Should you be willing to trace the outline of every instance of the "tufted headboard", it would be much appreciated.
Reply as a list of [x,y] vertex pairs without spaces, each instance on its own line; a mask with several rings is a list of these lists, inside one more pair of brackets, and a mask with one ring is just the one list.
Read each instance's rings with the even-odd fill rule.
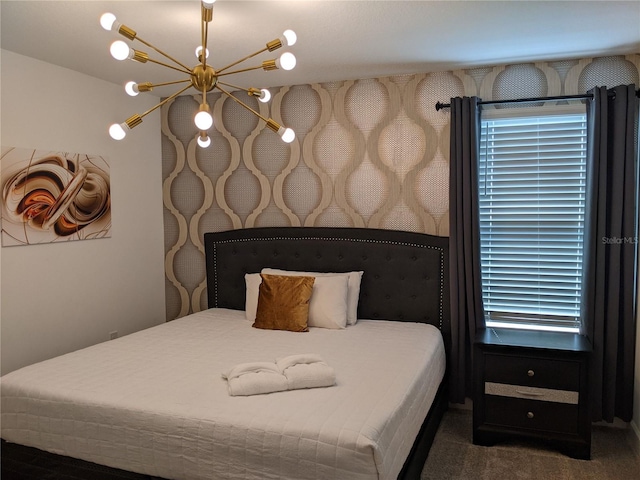
[[358,318],[417,322],[434,324],[446,334],[449,328],[448,238],[403,231],[359,228],[287,227],[264,227],[205,233],[205,240],[208,300],[209,307],[227,308],[241,310],[245,309],[245,274],[258,272],[265,267],[293,270],[327,272],[363,271],[358,312]]

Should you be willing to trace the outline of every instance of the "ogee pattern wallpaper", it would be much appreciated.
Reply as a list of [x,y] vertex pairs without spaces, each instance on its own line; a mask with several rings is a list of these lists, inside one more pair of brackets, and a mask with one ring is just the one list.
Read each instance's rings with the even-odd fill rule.
[[207,98],[214,112],[214,128],[209,132],[213,144],[207,149],[198,148],[192,117],[199,104],[195,96],[180,96],[162,107],[165,250],[167,321],[207,308],[203,240],[203,232],[263,226],[351,226],[416,231],[448,237],[449,109],[435,111],[436,101],[448,102],[451,97],[476,95],[485,100],[581,94],[595,86],[613,86],[640,82],[640,53],[634,55],[508,65],[472,69],[271,88],[272,101],[265,105],[239,91],[236,95],[261,114],[295,130],[297,138],[292,144],[284,144],[264,123],[232,101],[216,93]]

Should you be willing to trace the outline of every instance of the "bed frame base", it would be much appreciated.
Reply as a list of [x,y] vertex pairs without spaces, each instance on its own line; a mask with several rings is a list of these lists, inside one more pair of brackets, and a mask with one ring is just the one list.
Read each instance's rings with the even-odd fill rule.
[[398,477],[398,480],[419,480],[440,423],[444,415],[448,409],[449,402],[448,395],[447,381],[446,376],[439,388],[430,410],[418,434],[407,459]]
[[2,439],[0,447],[1,462],[0,477],[4,480],[55,480],[59,479],[70,480],[164,480],[159,478],[147,475],[125,471],[69,457],[51,453],[34,448],[7,442]]

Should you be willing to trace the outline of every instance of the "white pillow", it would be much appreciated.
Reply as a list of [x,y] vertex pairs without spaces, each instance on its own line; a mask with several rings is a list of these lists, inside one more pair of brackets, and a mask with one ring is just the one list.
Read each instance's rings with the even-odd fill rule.
[[[308,327],[315,327],[337,329],[345,328],[347,324],[347,310],[348,276],[342,275],[333,275],[329,276],[316,277],[314,283],[309,306]],[[255,321],[261,280],[259,273],[245,274],[246,290],[246,301],[245,310],[247,320]],[[262,273],[273,275],[277,274],[262,271]]]
[[245,274],[246,291],[245,308],[246,320],[255,321],[259,294],[259,287],[262,281],[259,273],[252,273],[250,274]]
[[321,277],[328,276],[347,276],[348,280],[347,307],[347,325],[354,325],[357,321],[357,313],[361,281],[363,271],[357,271],[341,273],[308,272],[283,270],[268,268],[263,268],[261,273],[283,275],[295,275]]

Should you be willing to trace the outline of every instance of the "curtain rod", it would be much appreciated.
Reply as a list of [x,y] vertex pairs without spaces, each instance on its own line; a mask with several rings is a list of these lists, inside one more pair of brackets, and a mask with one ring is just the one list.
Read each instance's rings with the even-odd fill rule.
[[[583,94],[581,95],[569,95],[561,96],[539,97],[516,99],[497,100],[491,101],[482,101],[478,102],[478,105],[486,105],[510,103],[527,103],[545,101],[565,100],[574,99],[584,99],[593,98],[593,94]],[[443,103],[438,101],[435,106],[436,111],[450,107],[451,103]],[[640,97],[640,88],[636,92],[636,97]]]

